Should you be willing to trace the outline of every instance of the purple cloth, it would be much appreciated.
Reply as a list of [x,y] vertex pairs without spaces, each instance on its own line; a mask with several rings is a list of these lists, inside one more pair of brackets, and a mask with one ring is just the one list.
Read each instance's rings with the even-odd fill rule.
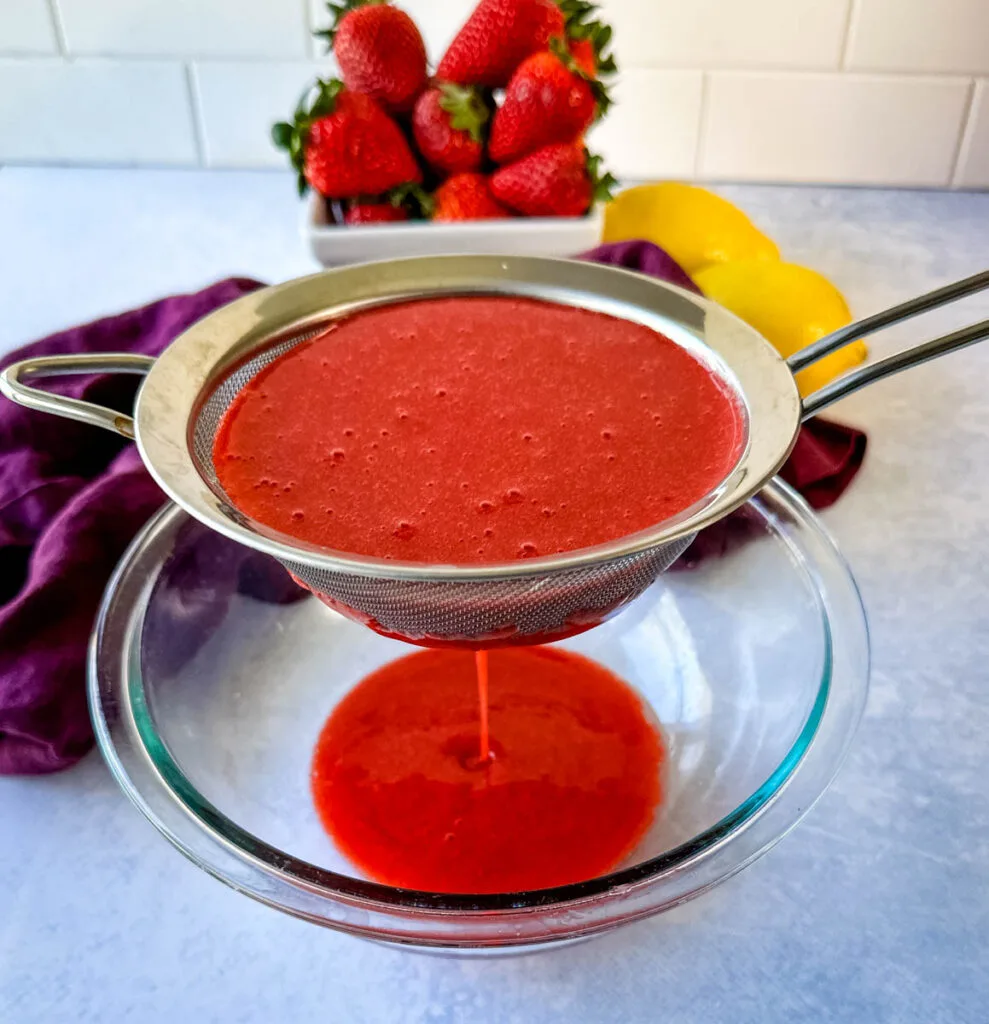
[[579,255],[580,259],[622,267],[655,277],[700,295],[700,290],[677,262],[658,246],[645,240],[631,240],[621,242],[604,244]]
[[[135,533],[165,499],[142,466],[134,446],[108,432],[27,410],[0,398],[0,773],[42,773],[65,767],[83,755],[93,742],[85,695],[85,663],[88,638],[105,583]],[[0,367],[23,358],[50,354],[119,351],[158,355],[175,336],[213,310],[261,286],[255,281],[231,278],[197,293],[168,298],[139,309],[50,336],[4,358]],[[54,391],[126,410],[132,403],[137,381],[132,376],[59,378],[48,382]]]
[[[94,742],[85,697],[85,664],[89,635],[107,579],[135,533],[165,500],[144,469],[134,447],[106,431],[30,411],[0,399],[0,774],[50,772],[73,764]],[[145,624],[145,651],[163,672],[180,667],[225,612],[224,597],[239,592],[267,601],[284,602],[304,596],[277,564],[191,524],[190,543],[161,571],[153,614]],[[261,286],[255,280],[227,279],[196,293],[167,298],[144,307],[51,336],[10,355],[0,365],[31,356],[67,353],[126,351],[157,356],[176,335],[213,310]],[[818,508],[830,503],[847,487],[861,463],[866,440],[859,432],[819,421],[805,426],[783,474]],[[663,250],[645,241],[604,245],[580,257],[638,270],[697,292],[687,275]],[[54,378],[45,385],[61,393],[130,411],[136,388],[136,378],[124,376]],[[743,510],[700,535],[679,564],[687,568],[702,558],[722,555],[753,532]],[[204,566],[214,586],[201,590]]]

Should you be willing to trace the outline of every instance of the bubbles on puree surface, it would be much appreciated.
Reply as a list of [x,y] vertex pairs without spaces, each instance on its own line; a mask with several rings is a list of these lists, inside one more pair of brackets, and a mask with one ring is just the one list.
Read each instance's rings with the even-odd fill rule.
[[723,479],[733,462],[739,422],[735,408],[706,368],[684,349],[645,326],[585,310],[503,295],[417,300],[363,311],[338,321],[332,330],[284,353],[241,390],[224,415],[214,444],[214,463],[221,486],[233,504],[253,519],[311,543],[346,552],[424,562],[496,562],[599,544],[653,525],[693,503]]

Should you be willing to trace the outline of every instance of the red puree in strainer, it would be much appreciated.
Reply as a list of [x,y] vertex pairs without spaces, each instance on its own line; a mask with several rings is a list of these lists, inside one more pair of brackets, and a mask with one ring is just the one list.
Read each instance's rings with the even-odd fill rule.
[[[691,354],[650,328],[586,310],[509,297],[459,297],[408,302],[359,313],[285,354],[253,379],[230,406],[217,435],[213,457],[220,483],[232,502],[250,517],[289,535],[346,552],[411,561],[481,563],[547,555],[606,542],[656,524],[695,503],[723,480],[736,462],[743,439],[739,411],[718,380]],[[324,726],[313,762],[313,793],[321,819],[343,852],[374,879],[398,886],[450,892],[503,892],[576,882],[607,872],[629,854],[647,831],[661,797],[662,740],[633,691],[607,669],[560,649],[519,648],[478,655],[480,702],[473,691],[474,665],[470,652],[432,650],[397,660],[367,677],[346,696]]]
[[683,348],[647,327],[587,310],[510,297],[455,297],[408,302],[358,313],[293,349],[258,374],[233,401],[217,434],[213,456],[219,482],[234,505],[251,517],[290,536],[350,553],[423,562],[482,563],[553,554],[609,541],[656,524],[696,502],[722,481],[736,461],[743,436],[737,406],[710,371]]

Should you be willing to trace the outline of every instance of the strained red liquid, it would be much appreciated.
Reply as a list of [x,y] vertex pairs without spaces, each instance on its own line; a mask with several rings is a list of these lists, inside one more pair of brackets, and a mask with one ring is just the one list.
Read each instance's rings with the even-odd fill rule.
[[543,888],[586,880],[615,868],[636,847],[652,823],[662,797],[663,742],[635,692],[611,672],[578,654],[547,648],[517,648],[488,652],[488,757],[482,757],[474,654],[464,651],[430,649],[393,661],[364,679],[338,705],[322,730],[313,760],[312,789],[319,816],[340,850],[371,878],[395,886],[454,893],[491,893]]

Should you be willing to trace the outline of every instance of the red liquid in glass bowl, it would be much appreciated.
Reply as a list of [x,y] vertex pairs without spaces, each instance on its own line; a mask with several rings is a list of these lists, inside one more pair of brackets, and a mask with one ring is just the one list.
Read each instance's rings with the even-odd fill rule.
[[283,355],[246,384],[225,414],[213,448],[218,481],[232,503],[251,518],[292,537],[343,552],[412,562],[482,564],[550,555],[608,542],[654,525],[686,509],[716,488],[736,464],[745,436],[738,405],[711,370],[681,346],[646,326],[584,309],[514,297],[450,297],[404,302],[357,313]]
[[[323,728],[313,760],[312,791],[320,819],[340,850],[371,878],[395,886],[440,892],[495,893],[544,888],[586,880],[609,871],[633,851],[653,822],[662,797],[663,741],[635,692],[607,669],[577,654],[549,647],[491,651],[486,691],[479,706],[474,685],[474,658],[466,651],[424,651],[393,661],[366,677],[343,698]],[[480,756],[487,739],[488,757]]]

